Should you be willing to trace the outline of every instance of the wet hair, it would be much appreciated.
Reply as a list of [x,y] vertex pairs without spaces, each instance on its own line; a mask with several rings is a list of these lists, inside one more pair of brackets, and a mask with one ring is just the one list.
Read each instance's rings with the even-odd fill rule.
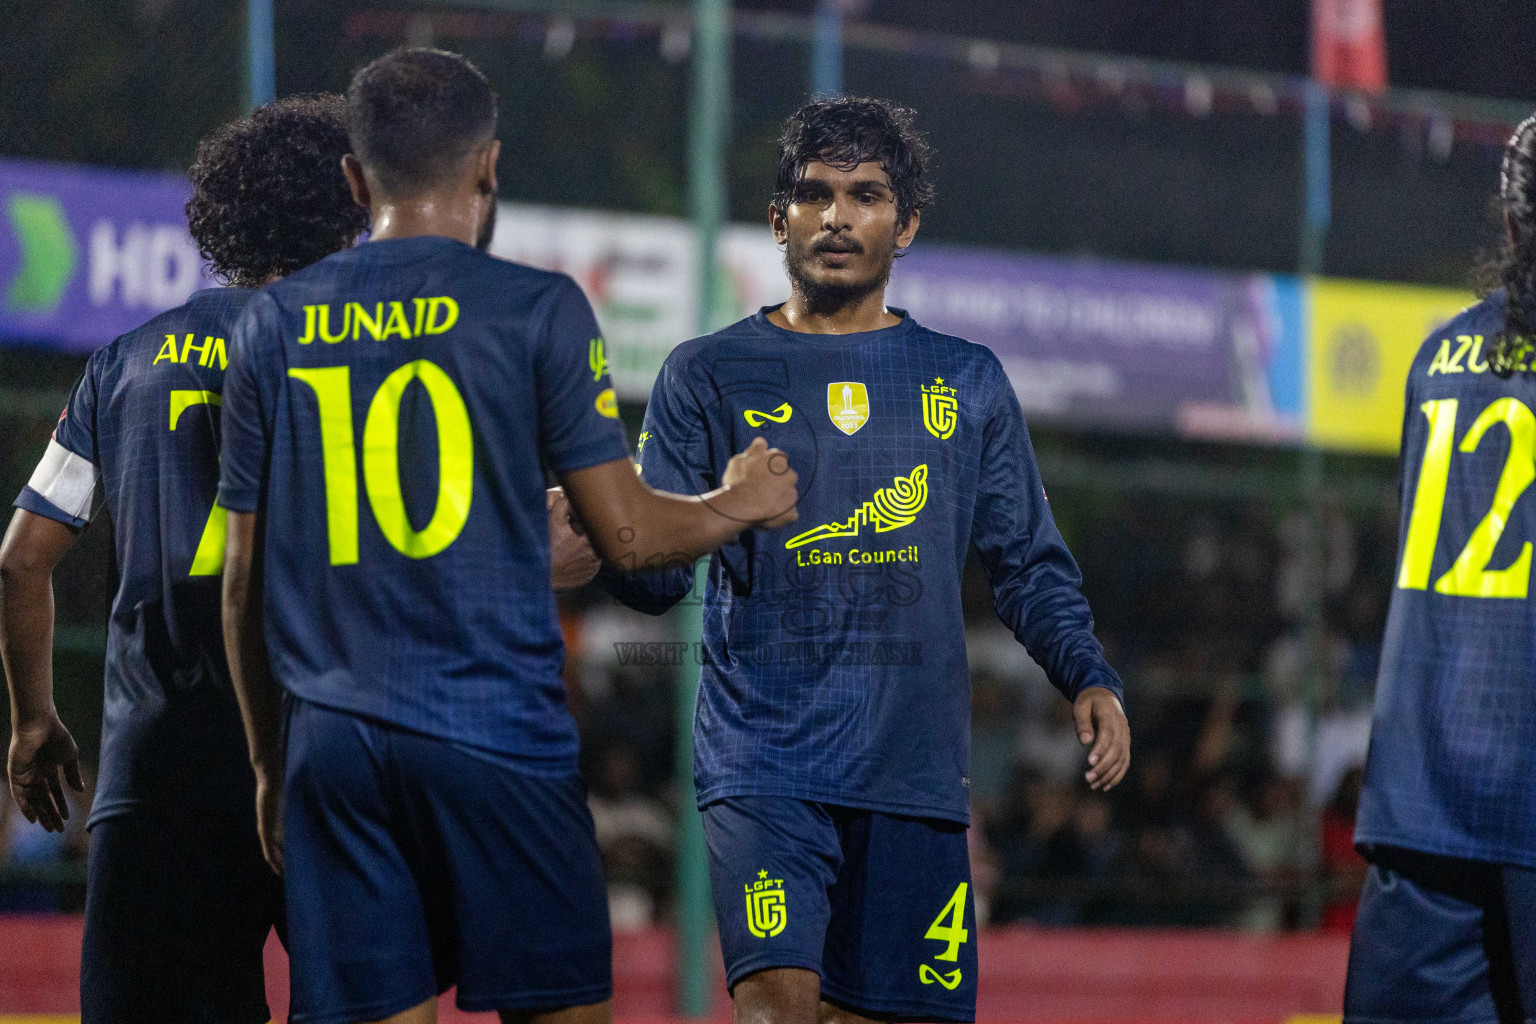
[[771,204],[785,214],[808,164],[818,161],[846,171],[863,162],[877,162],[889,176],[896,201],[898,226],[905,227],[914,212],[932,203],[935,191],[927,172],[932,150],[914,125],[915,112],[875,98],[839,98],[816,101],[803,106],[786,121],[779,145],[777,178]]
[[349,132],[356,155],[387,193],[405,194],[438,185],[456,171],[465,156],[494,138],[497,118],[497,97],[485,75],[463,56],[441,50],[417,47],[396,49],[365,66],[353,77],[347,93]]
[[341,157],[349,152],[344,103],[339,95],[295,95],[255,109],[250,115],[218,127],[201,141],[188,174],[194,192],[185,207],[190,233],[217,280],[236,286],[255,287],[272,274],[287,275],[351,244],[368,225],[368,213],[354,202],[341,169]]
[[1499,192],[1495,206],[1507,228],[1501,249],[1479,268],[1475,276],[1479,294],[1485,297],[1501,287],[1506,295],[1504,326],[1492,341],[1486,357],[1492,372],[1507,378],[1517,369],[1532,368],[1533,341],[1536,337],[1536,114],[1516,127],[1504,151]]

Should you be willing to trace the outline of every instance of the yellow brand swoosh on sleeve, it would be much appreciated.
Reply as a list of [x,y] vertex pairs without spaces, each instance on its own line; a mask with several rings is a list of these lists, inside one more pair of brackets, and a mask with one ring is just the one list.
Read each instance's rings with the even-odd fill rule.
[[754,427],[762,426],[765,422],[784,423],[790,419],[793,412],[791,405],[787,401],[771,412],[763,412],[751,409],[745,410],[743,414],[748,425]]

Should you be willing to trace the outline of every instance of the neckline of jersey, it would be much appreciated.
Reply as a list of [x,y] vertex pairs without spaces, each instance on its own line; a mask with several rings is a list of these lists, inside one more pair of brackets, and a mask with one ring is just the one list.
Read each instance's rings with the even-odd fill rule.
[[888,306],[887,310],[901,318],[898,324],[870,331],[845,334],[822,334],[792,331],[778,326],[768,319],[768,314],[780,308],[783,303],[761,307],[751,318],[751,322],[762,332],[801,343],[824,347],[841,347],[875,341],[883,341],[913,329],[917,326],[907,310]]
[[456,239],[438,235],[418,235],[402,238],[371,239],[351,251],[384,263],[410,262],[422,258],[423,252],[442,247],[457,248],[472,252],[481,251]]

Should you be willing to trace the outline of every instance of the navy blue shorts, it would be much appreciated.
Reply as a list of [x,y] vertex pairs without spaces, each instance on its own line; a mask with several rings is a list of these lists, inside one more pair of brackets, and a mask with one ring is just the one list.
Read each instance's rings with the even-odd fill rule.
[[100,820],[91,829],[81,973],[81,1024],[263,1024],[270,1019],[265,994],[262,953],[270,930],[282,920],[282,884],[263,861],[255,827],[254,798],[247,793],[242,807],[209,814],[205,809],[183,807],[159,813],[133,813]]
[[819,973],[822,999],[860,1014],[897,1020],[974,1021],[977,984],[977,953],[966,827],[957,823],[897,816],[782,797],[747,796],[723,799],[704,808],[703,817],[717,917],[729,986],[763,969],[793,967]]
[[1449,1024],[1509,1024],[1536,1021],[1536,872],[1515,867],[1378,848],[1373,850],[1350,948],[1344,1019],[1348,1024],[1391,1024],[1434,1021]]
[[611,941],[604,878],[583,784],[575,774],[548,777],[528,773],[502,755],[400,729],[298,700],[289,701],[284,826],[294,1024],[340,1024],[381,1019],[410,1008],[456,984],[458,1006],[463,1010],[556,1009],[602,1002],[611,996]]

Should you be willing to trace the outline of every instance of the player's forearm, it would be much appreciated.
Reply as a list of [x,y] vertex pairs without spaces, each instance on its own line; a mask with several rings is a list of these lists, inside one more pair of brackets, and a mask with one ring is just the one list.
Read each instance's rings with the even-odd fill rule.
[[1050,563],[1038,563],[1029,569],[994,580],[995,607],[1001,619],[1011,628],[1054,685],[1071,700],[1088,688],[1101,685],[1123,701],[1123,684],[1104,657],[1103,650],[1093,632],[1092,613],[1080,590],[1074,565],[1070,571]]
[[598,551],[609,563],[626,571],[675,569],[688,566],[737,537],[750,523],[732,512],[740,507],[726,487],[698,497],[677,495],[647,489],[648,494],[628,510],[627,523],[611,531],[607,539],[616,542]]
[[0,547],[0,658],[5,666],[13,728],[54,717],[52,658],[55,612],[52,572],[74,538],[66,526],[18,509]]
[[231,679],[243,719],[251,763],[259,771],[277,771],[281,765],[281,690],[272,675],[265,643],[262,603],[261,559],[255,514],[230,512],[223,583],[223,629]]
[[562,475],[566,492],[588,529],[589,538],[598,554],[611,566],[625,572],[665,569],[688,565],[731,540],[751,523],[741,497],[725,486],[702,496],[684,496],[653,490],[629,468],[616,469],[617,461]]
[[0,649],[9,689],[11,720],[16,727],[53,715],[52,668],[51,659],[54,625],[54,597],[50,573],[24,570],[0,563]]

